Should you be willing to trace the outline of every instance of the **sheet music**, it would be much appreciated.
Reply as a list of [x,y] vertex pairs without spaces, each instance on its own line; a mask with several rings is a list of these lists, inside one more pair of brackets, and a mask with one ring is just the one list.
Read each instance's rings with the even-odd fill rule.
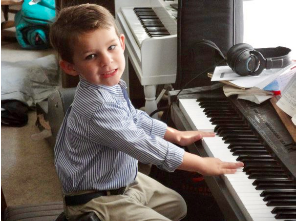
[[285,88],[282,94],[282,96],[276,104],[277,104],[277,106],[281,108],[284,112],[288,114],[289,116],[294,117],[296,116],[296,75],[295,73],[293,77]]

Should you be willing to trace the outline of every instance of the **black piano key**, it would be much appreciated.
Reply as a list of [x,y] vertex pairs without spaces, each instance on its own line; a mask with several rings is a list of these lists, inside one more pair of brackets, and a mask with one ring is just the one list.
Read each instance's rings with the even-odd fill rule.
[[241,125],[240,127],[231,125],[223,125],[223,127],[221,126],[217,126],[214,128],[214,132],[220,133],[222,131],[227,131],[242,130],[251,131],[248,126],[249,125]]
[[269,206],[295,206],[296,204],[296,200],[295,198],[293,199],[279,199],[269,200],[266,205]]
[[296,212],[296,207],[274,207],[276,208],[272,209],[271,213],[274,214],[280,213],[291,212]]
[[220,102],[212,103],[214,102],[209,103],[205,102],[200,102],[199,105],[201,108],[205,108],[209,109],[209,108],[217,110],[215,109],[220,109],[218,108],[222,106],[224,107],[228,107],[228,109],[232,109],[233,111],[233,107],[228,103],[224,102]]
[[141,23],[144,22],[142,23],[147,22],[160,22],[159,18],[154,19],[156,18],[152,19],[140,19]]
[[143,16],[157,16],[155,12],[153,10],[151,11],[142,11],[136,12],[136,14],[138,17]]
[[274,165],[266,164],[258,166],[258,164],[247,164],[249,165],[244,165],[243,171],[246,171],[248,175],[248,172],[261,171],[279,171],[284,172],[284,171],[281,166],[277,165]]
[[277,161],[273,159],[243,159],[240,161],[244,162],[245,165],[247,165],[251,163],[255,164],[259,164],[261,165],[267,163],[277,165]]
[[132,9],[136,12],[137,11],[152,11],[154,10],[150,7],[136,7]]
[[225,139],[225,143],[232,144],[239,144],[244,145],[255,144],[260,145],[261,143],[261,142],[257,137],[253,138],[252,137],[248,138],[244,138],[239,137],[235,138],[229,138]]
[[140,19],[158,19],[157,15],[141,15],[137,17]]
[[147,27],[164,27],[164,25],[160,22],[144,22],[146,23],[143,22],[142,24],[144,28]]
[[224,117],[229,119],[230,118],[234,116],[235,114],[234,110],[233,112],[231,111],[227,111],[229,112],[223,112],[223,114],[222,114],[219,112],[213,112],[205,113],[208,118],[215,117]]
[[296,195],[296,189],[285,189],[279,190],[279,189],[277,190],[265,190],[259,195],[262,197],[268,196],[271,195],[281,195],[283,194],[288,195],[292,194],[290,195]]
[[222,115],[214,113],[215,114],[211,114],[211,116],[207,116],[211,119],[209,120],[212,121],[217,119],[218,120],[222,120],[222,119],[230,121],[229,120],[229,119],[234,120],[243,120],[241,117],[237,116],[233,116],[233,114],[226,114]]
[[237,160],[238,161],[240,161],[246,159],[272,159],[274,158],[270,155],[258,155],[260,156],[256,155],[242,155],[238,157]]
[[[259,144],[260,145],[251,144],[247,145],[239,144],[240,145],[236,144],[230,144],[228,147],[228,149],[235,150],[266,150],[266,149],[263,145]],[[266,154],[266,155],[270,155],[268,154],[270,153]],[[245,155],[249,155],[251,154],[247,154]]]
[[287,174],[283,173],[258,173],[255,172],[251,173],[248,177],[251,179],[269,178],[289,178]]
[[231,120],[227,119],[220,119],[216,118],[212,118],[211,117],[210,122],[212,122],[217,125],[217,124],[222,125],[229,125],[230,122],[232,126],[233,125],[238,125],[245,124],[245,122],[241,119],[237,118],[239,119],[232,118]]
[[261,154],[265,155],[263,154],[268,154],[268,151],[266,150],[236,150],[231,152],[233,152],[233,154],[231,155],[236,156],[248,154],[256,154],[261,155]]
[[267,201],[280,199],[292,199],[296,200],[296,193],[295,195],[289,194],[279,194],[275,195],[269,195],[264,197],[263,200],[263,201]]
[[254,173],[267,173],[282,174],[286,172],[280,167],[276,168],[272,167],[267,167],[263,168],[263,167],[258,168],[254,167],[244,166],[243,171],[245,171],[247,175],[250,175]]
[[[295,221],[294,219],[296,219],[296,212],[282,212],[278,213],[275,217],[277,219],[293,219]],[[288,221],[290,220],[286,220],[284,221]]]
[[253,182],[253,185],[257,187],[256,188],[257,190],[274,189],[285,189],[296,188],[296,183],[289,179],[281,178],[267,178],[265,179],[258,179]]
[[170,33],[168,32],[152,32],[147,34],[151,37],[158,37],[170,35]]
[[229,135],[235,134],[239,134],[252,135],[254,134],[253,131],[248,129],[244,130],[243,129],[241,130],[237,129],[229,130],[224,130],[222,129],[220,130],[218,135],[222,137]]
[[167,32],[167,29],[164,27],[146,27],[145,30],[150,33],[153,32]]

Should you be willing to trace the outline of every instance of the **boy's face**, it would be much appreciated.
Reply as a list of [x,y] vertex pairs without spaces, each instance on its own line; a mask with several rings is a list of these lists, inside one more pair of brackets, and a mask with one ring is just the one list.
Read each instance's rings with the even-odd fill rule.
[[124,35],[121,35],[119,39],[113,26],[112,28],[108,29],[100,29],[87,33],[80,35],[79,39],[73,47],[74,51],[73,64],[62,60],[60,64],[62,68],[66,73],[74,76],[79,75],[90,83],[98,85],[103,85],[112,86],[117,85],[123,73],[125,66],[124,50],[125,48]]

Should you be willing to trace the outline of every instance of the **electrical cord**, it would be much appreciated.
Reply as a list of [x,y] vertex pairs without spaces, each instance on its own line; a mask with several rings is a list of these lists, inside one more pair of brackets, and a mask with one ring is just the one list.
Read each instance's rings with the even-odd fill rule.
[[[188,85],[194,80],[201,75],[207,72],[218,65],[223,63],[224,62],[226,61],[223,59],[220,60],[220,61],[208,68],[201,72],[195,76],[182,87],[177,94],[176,97],[180,96],[179,95],[187,86]],[[164,110],[165,110],[169,109],[168,110],[166,114],[166,122],[168,122],[169,115],[171,108],[172,102],[170,105],[166,106]],[[150,114],[151,117],[156,113],[162,110],[158,109],[154,111]]]

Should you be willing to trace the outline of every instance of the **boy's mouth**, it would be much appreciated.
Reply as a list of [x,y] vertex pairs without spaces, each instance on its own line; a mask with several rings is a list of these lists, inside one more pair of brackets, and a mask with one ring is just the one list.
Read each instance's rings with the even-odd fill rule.
[[109,71],[103,74],[102,75],[103,78],[108,78],[113,76],[116,75],[118,69],[114,69],[114,70]]

